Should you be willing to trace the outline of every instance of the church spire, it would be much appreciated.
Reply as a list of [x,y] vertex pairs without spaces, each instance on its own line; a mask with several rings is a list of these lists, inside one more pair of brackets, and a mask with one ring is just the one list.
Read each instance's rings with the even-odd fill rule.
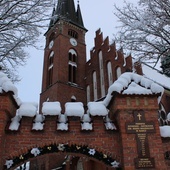
[[82,26],[83,28],[84,26],[83,20],[80,7],[79,2],[78,0],[77,11],[77,20],[78,24]]
[[51,27],[53,22],[54,25],[58,20],[60,20],[61,19],[71,23],[86,30],[86,27],[85,29],[82,17],[79,3],[78,2],[77,11],[76,11],[75,7],[74,0],[58,0],[58,5],[57,3],[56,11],[55,9],[53,10],[52,19],[51,19],[49,27]]

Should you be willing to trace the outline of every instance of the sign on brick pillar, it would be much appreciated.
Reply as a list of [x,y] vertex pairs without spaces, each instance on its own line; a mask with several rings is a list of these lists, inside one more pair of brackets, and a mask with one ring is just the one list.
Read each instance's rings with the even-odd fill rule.
[[138,168],[155,168],[155,163],[154,158],[152,158],[150,157],[150,153],[149,149],[148,140],[147,136],[151,133],[155,133],[155,129],[154,124],[153,122],[146,122],[145,118],[144,111],[134,111],[133,113],[135,122],[133,123],[126,123],[126,129],[127,133],[131,134],[135,134],[136,136],[137,149],[138,157],[134,159],[135,163],[135,167]]

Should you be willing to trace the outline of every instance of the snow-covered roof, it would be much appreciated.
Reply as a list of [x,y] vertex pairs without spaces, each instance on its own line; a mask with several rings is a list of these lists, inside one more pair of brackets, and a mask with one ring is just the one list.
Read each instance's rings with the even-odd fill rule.
[[165,88],[170,89],[170,77],[168,77],[157,70],[145,64],[142,64],[142,68],[144,76],[145,77],[157,83]]
[[109,87],[107,96],[106,97],[104,101],[103,101],[106,106],[108,105],[112,97],[112,94],[115,92],[122,94],[133,95],[146,95],[155,94],[159,94],[164,92],[164,88],[156,83],[140,75],[134,73],[128,72],[127,72],[123,74]]
[[18,105],[22,104],[21,103],[20,99],[18,97],[18,91],[14,84],[12,82],[7,76],[8,75],[4,74],[1,70],[0,73],[0,93],[7,92],[13,92],[13,96]]

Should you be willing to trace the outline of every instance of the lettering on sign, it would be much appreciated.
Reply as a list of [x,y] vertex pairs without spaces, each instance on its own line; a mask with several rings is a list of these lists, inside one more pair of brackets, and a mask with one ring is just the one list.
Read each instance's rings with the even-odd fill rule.
[[148,168],[146,169],[150,168],[154,168],[155,167],[154,164],[155,166],[154,158],[135,158],[135,164],[136,168],[139,168],[137,169],[142,168]]
[[148,140],[147,135],[151,133],[155,133],[155,129],[154,124],[153,122],[146,122],[143,111],[136,111],[132,114],[134,114],[134,118],[135,122],[133,123],[126,123],[126,129],[127,133],[132,134],[136,134],[137,147],[138,153],[138,158],[135,158],[135,165],[137,169],[142,168],[154,168],[155,166],[154,158],[150,158],[150,153],[148,148],[149,148]]

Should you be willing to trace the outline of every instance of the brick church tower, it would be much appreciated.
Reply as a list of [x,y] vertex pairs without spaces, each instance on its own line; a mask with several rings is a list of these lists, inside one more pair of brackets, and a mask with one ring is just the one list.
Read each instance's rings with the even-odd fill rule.
[[[42,83],[42,91],[40,95],[40,104],[46,101],[60,101],[62,104],[68,102],[72,100],[76,100],[84,103],[86,102],[85,87],[84,79],[85,75],[86,52],[85,35],[87,30],[84,26],[80,8],[79,3],[77,6],[77,10],[75,9],[75,5],[73,0],[59,0],[56,9],[54,7],[48,31],[45,33],[46,41],[44,56],[43,76]],[[62,108],[64,108],[63,104]]]

